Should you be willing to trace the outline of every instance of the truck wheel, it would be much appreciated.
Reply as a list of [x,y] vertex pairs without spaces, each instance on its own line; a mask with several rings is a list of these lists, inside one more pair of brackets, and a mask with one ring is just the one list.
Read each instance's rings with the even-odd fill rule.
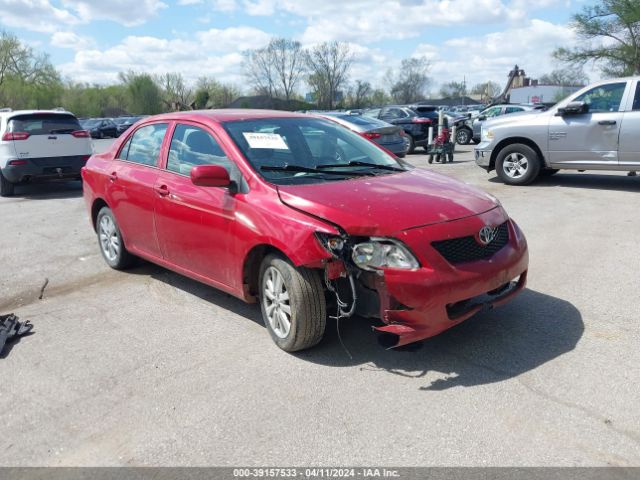
[[279,255],[268,255],[262,263],[260,271],[260,302],[263,320],[274,342],[284,351],[292,352],[312,347],[322,339],[326,326],[326,303],[321,278],[317,271],[303,267],[297,268]]
[[6,197],[10,196],[14,194],[14,184],[10,182],[2,175],[1,170],[0,172],[0,196],[5,197]]
[[514,144],[506,147],[499,152],[496,163],[496,171],[500,179],[505,183],[511,185],[526,185],[531,183],[538,177],[541,167],[539,158],[535,151],[527,145],[519,144]]
[[472,138],[472,133],[469,129],[465,128],[460,128],[456,133],[456,141],[457,143],[462,145],[466,145],[470,143]]
[[98,214],[96,222],[96,229],[99,242],[100,250],[105,261],[112,268],[118,270],[122,270],[127,268],[133,264],[135,257],[129,253],[124,244],[121,233],[111,210],[107,207],[103,207]]

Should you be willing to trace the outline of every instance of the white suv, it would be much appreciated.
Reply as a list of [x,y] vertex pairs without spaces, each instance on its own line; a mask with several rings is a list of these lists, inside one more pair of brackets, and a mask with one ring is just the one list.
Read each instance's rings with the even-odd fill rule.
[[53,110],[41,111],[27,110],[13,111],[4,108],[0,113],[0,196],[9,196],[13,194],[15,184],[39,180],[70,179],[80,179],[80,170],[93,152],[92,144],[89,132],[83,130],[77,118],[71,113],[61,110]]

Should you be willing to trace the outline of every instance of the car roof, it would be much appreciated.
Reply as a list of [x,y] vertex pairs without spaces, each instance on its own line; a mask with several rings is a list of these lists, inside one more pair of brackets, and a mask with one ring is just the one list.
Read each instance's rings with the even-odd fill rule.
[[0,117],[10,118],[16,116],[22,115],[37,114],[53,114],[70,115],[74,114],[70,112],[65,110],[57,110],[51,109],[53,110],[10,110],[4,111],[0,110]]
[[278,118],[308,118],[309,115],[300,113],[272,110],[246,109],[221,109],[217,110],[199,110],[168,113],[147,117],[146,121],[167,120],[190,120],[194,121],[211,120],[218,122],[224,122],[259,119]]

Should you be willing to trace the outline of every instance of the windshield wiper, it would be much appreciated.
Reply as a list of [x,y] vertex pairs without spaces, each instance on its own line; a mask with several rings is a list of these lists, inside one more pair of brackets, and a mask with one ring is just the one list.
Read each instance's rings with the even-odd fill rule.
[[281,171],[300,172],[318,174],[340,175],[344,176],[365,175],[371,175],[367,172],[356,172],[352,171],[348,172],[342,171],[336,171],[322,170],[318,168],[313,168],[296,165],[290,165],[286,164],[282,166],[264,166],[260,167],[260,171]]
[[326,164],[317,166],[318,169],[333,168],[347,167],[356,166],[369,167],[392,171],[407,171],[401,168],[388,165],[383,165],[360,161],[351,161],[347,163],[335,164]]

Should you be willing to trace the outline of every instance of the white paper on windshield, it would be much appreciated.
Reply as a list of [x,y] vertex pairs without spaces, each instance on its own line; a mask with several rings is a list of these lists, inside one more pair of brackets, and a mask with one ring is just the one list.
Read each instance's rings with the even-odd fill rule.
[[278,134],[270,133],[242,132],[251,149],[272,149],[289,150],[289,149],[282,136]]

